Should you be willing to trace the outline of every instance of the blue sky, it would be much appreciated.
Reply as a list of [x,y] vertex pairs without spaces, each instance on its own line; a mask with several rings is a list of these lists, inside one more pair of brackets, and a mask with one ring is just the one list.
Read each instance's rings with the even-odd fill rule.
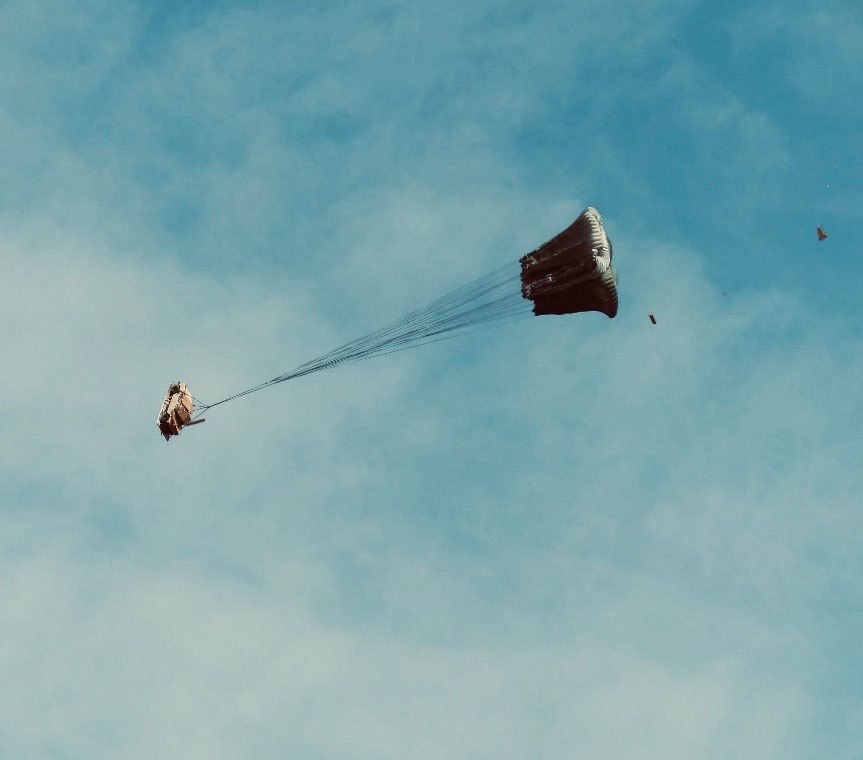
[[[269,3],[11,2],[0,5],[0,315],[0,428],[0,755],[31,758],[511,758],[856,758],[863,743],[861,559],[860,277],[863,13],[853,2],[624,2],[510,3]],[[601,209],[614,244],[622,297],[619,316],[545,317],[302,379],[213,410],[206,423],[165,444],[153,423],[166,384],[182,377],[198,397],[214,400],[278,374],[532,249],[568,225],[587,204]]]

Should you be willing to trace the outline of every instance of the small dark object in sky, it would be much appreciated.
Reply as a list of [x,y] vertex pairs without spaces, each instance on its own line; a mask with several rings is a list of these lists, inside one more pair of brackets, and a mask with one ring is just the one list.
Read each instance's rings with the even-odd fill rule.
[[822,227],[818,226],[817,229],[818,237],[819,241],[822,241],[828,237],[828,235],[823,231]]
[[648,315],[653,325],[657,324],[656,320],[653,314],[650,314]]

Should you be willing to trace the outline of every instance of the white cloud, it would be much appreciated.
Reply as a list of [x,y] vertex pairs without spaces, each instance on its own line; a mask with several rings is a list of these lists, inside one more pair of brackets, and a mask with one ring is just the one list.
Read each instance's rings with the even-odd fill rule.
[[[859,338],[846,326],[809,313],[801,291],[758,283],[722,296],[692,245],[673,244],[648,216],[612,207],[608,221],[621,271],[622,313],[537,320],[300,380],[213,410],[207,422],[165,445],[153,420],[166,382],[182,376],[208,402],[277,374],[543,241],[580,211],[599,165],[639,193],[654,191],[610,126],[583,154],[583,169],[569,157],[547,176],[518,162],[511,138],[527,122],[617,116],[624,85],[560,106],[575,82],[620,78],[613,39],[634,38],[621,69],[631,75],[672,37],[687,4],[626,14],[592,4],[579,11],[463,8],[446,24],[435,8],[368,12],[359,5],[338,15],[248,11],[214,11],[165,32],[164,45],[143,55],[135,17],[109,15],[106,44],[60,82],[70,104],[97,90],[92,122],[106,134],[79,142],[53,100],[8,81],[2,128],[16,146],[5,185],[0,303],[4,439],[0,445],[0,750],[11,756],[334,757],[776,757],[839,756],[859,713],[859,696],[840,694],[831,705],[839,728],[830,733],[818,707],[837,693],[820,664],[841,668],[829,605],[855,605],[859,417],[852,402],[863,359]],[[696,62],[675,53],[643,94],[663,96],[698,151],[734,143],[740,160],[782,158],[784,138],[766,113],[748,108]],[[21,28],[43,39],[18,8]]]
[[[317,756],[523,756],[532,749],[552,758],[573,745],[593,756],[794,756],[810,718],[817,675],[809,664],[822,634],[805,616],[825,583],[846,582],[810,556],[826,540],[851,563],[838,531],[855,522],[843,489],[854,486],[849,456],[831,436],[844,412],[819,390],[829,377],[858,376],[861,347],[851,340],[842,360],[820,349],[821,335],[808,336],[799,306],[754,294],[725,303],[682,252],[656,250],[651,264],[637,262],[624,235],[618,248],[630,304],[618,319],[540,320],[463,346],[340,370],[216,410],[209,423],[164,446],[150,418],[164,383],[163,335],[186,323],[190,348],[179,353],[201,384],[240,383],[292,333],[280,283],[238,283],[226,294],[212,278],[105,265],[102,254],[72,248],[71,268],[47,254],[11,268],[3,303],[28,326],[22,338],[4,338],[3,353],[27,368],[28,383],[6,375],[11,427],[22,434],[5,447],[3,682],[9,684],[4,732],[17,749],[108,755],[278,756],[286,750]],[[434,387],[424,379],[450,351],[476,353],[477,363],[451,365]],[[765,351],[756,331],[781,332],[803,332]],[[631,312],[661,300],[656,328]],[[60,325],[66,332],[52,354],[28,349],[56,337]],[[310,337],[294,347],[298,360],[316,346]],[[728,350],[744,352],[734,365],[723,364]],[[314,341],[333,338],[317,326]]]

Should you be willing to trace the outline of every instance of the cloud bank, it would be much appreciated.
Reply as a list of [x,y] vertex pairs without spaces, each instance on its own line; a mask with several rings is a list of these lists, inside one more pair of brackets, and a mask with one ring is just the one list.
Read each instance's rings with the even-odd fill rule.
[[[726,67],[752,65],[746,35],[798,33],[791,20],[743,31],[733,16],[721,19],[723,49],[699,55],[680,34],[707,11],[689,3],[632,4],[613,12],[593,3],[528,11],[516,4],[401,6],[363,4],[287,11],[277,4],[194,6],[182,11],[92,2],[74,6],[7,3],[0,128],[10,149],[2,190],[0,485],[0,753],[12,757],[799,757],[852,757],[861,739],[855,631],[859,628],[859,412],[852,401],[863,362],[850,283],[816,265],[778,218],[806,207],[799,151],[805,124],[785,122],[782,106],[733,85]],[[621,274],[621,315],[538,319],[287,384],[215,410],[208,422],[165,445],[153,420],[165,385],[179,376],[208,401],[271,377],[531,249],[567,225],[590,202],[604,210]],[[851,281],[850,221],[830,253]],[[860,114],[835,113],[838,147]],[[769,76],[808,98],[803,79],[783,71]]]

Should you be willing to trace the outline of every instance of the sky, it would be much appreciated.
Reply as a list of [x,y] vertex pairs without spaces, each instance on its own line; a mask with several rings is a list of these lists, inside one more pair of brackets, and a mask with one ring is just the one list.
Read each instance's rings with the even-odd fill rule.
[[[7,0],[0,4],[0,554],[0,756],[12,758],[681,758],[859,758],[863,752],[860,378],[863,374],[861,279],[863,9],[851,0],[491,2],[140,2],[133,0]],[[619,274],[620,314],[537,318],[292,381],[211,410],[205,423],[165,443],[154,422],[167,383],[182,378],[198,398],[216,400],[280,374],[528,252],[563,229],[589,204],[603,212]]]

